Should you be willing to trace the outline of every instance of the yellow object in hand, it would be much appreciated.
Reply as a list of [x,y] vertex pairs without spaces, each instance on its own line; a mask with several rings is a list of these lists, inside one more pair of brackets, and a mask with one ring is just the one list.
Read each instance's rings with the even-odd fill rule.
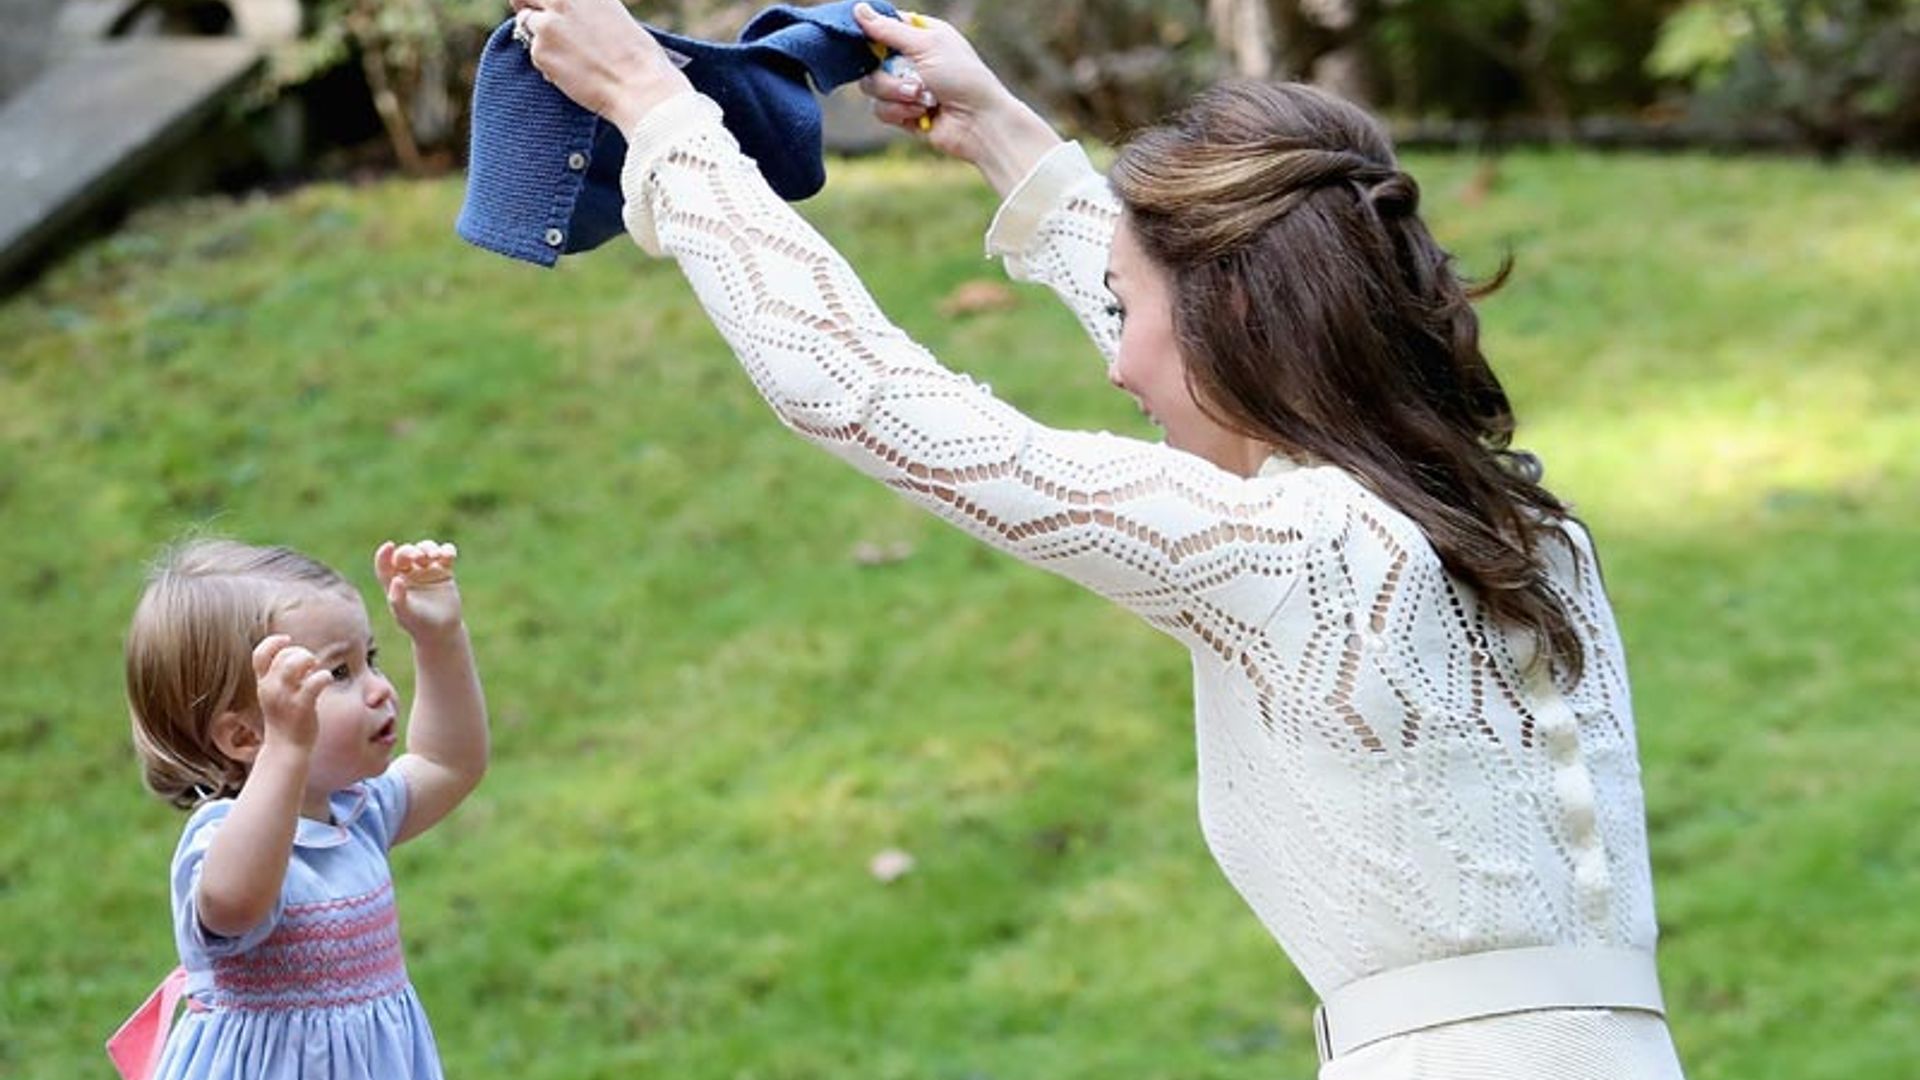
[[[877,42],[870,42],[870,47],[882,62],[881,68],[897,78],[918,78],[917,68],[903,55],[889,50]],[[929,26],[924,17],[915,12],[899,12],[900,16],[909,26],[924,29]],[[918,121],[919,130],[926,133],[933,126],[930,115],[922,115]]]

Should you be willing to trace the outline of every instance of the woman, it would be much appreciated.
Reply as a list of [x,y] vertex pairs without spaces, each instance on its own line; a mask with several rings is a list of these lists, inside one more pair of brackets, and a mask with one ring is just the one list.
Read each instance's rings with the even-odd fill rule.
[[975,164],[1006,200],[987,239],[1015,276],[1052,285],[1108,357],[1110,377],[1165,430],[1165,445],[1045,428],[945,368],[886,321],[835,251],[768,189],[704,100],[614,0],[514,0],[536,64],[563,91],[620,127],[631,145],[623,177],[628,228],[647,251],[674,256],[759,389],[788,426],[988,543],[1098,591],[1183,643],[1193,655],[1202,825],[1216,861],[1324,1001],[1314,1017],[1325,1077],[1678,1078],[1653,966],[1655,925],[1626,669],[1589,535],[1539,482],[1533,459],[1506,449],[1514,417],[1479,348],[1470,297],[1417,215],[1417,189],[1364,113],[1307,87],[1222,86],[1125,149],[1107,182],[998,82],[950,25],[862,16],[865,32],[914,61],[912,82],[876,74],[867,84],[882,117]]

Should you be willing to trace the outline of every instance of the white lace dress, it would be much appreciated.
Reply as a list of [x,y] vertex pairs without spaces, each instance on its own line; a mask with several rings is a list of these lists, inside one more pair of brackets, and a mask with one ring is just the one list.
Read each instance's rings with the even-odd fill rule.
[[[1528,638],[1505,633],[1446,572],[1416,526],[1338,468],[1274,461],[1248,479],[1161,444],[1044,427],[941,364],[886,319],[842,257],[760,179],[705,98],[687,93],[653,109],[632,136],[624,177],[628,229],[646,251],[673,256],[758,389],[788,427],[984,542],[1098,592],[1182,643],[1192,655],[1201,824],[1217,864],[1321,996],[1368,975],[1463,954],[1547,944],[1653,949],[1656,934],[1634,731],[1622,650],[1586,532],[1566,526],[1579,557],[1555,552],[1551,578],[1573,613],[1588,655],[1585,676],[1569,689],[1526,675]],[[1324,1066],[1324,1078],[1632,1080],[1681,1076],[1665,1023],[1653,1013],[1569,1008],[1465,1021],[1379,1041]],[[1014,276],[1051,285],[1107,354],[1118,341],[1102,279],[1118,210],[1110,192],[1070,143],[1047,156],[1000,210],[988,242]]]

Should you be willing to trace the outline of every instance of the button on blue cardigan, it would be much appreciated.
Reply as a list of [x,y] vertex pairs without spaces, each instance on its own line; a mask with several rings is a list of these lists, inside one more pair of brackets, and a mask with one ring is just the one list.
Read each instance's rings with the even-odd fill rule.
[[[511,20],[491,34],[480,60],[474,93],[466,196],[455,226],[460,237],[482,248],[551,268],[562,253],[587,251],[624,232],[620,175],[627,145],[616,127],[570,101],[532,66],[526,49],[513,40]],[[717,44],[645,27],[665,48],[686,58],[683,71],[693,86],[722,106],[724,122],[778,194],[791,201],[808,198],[824,184],[821,113],[814,89],[825,92],[866,75],[880,62],[852,16],[853,0],[810,7],[779,5],[763,10],[744,28],[737,43]],[[877,11],[897,17],[895,9],[883,0],[869,0]]]

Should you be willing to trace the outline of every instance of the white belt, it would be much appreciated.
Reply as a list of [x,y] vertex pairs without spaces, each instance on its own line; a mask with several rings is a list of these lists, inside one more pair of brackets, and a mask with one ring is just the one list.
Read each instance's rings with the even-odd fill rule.
[[1440,1025],[1497,1015],[1557,1008],[1613,1008],[1665,1014],[1652,953],[1631,949],[1548,946],[1482,952],[1409,966],[1357,980],[1330,994],[1314,1012],[1314,1029],[1322,1064],[1382,1039]]

